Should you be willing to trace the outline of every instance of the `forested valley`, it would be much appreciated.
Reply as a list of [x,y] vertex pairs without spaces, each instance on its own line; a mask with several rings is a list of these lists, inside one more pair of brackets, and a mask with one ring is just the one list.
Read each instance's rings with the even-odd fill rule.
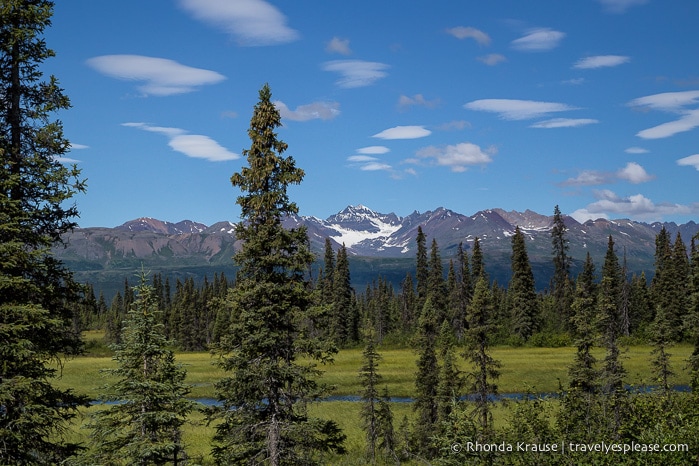
[[[249,125],[250,148],[241,151],[247,162],[230,179],[242,216],[234,231],[240,244],[232,259],[238,268],[235,278],[219,273],[199,284],[140,269],[125,279],[124,288],[109,303],[88,285],[76,283],[70,270],[50,252],[77,224],[78,210],[71,198],[87,189],[79,169],[59,161],[71,148],[54,113],[71,107],[55,77],[42,81],[42,63],[54,55],[41,36],[51,22],[54,3],[46,0],[4,0],[0,2],[0,294],[0,465],[135,465],[490,464],[516,465],[621,464],[698,464],[699,453],[699,236],[688,244],[663,230],[657,235],[654,277],[630,276],[611,236],[603,263],[594,264],[589,255],[581,273],[572,276],[565,226],[557,206],[551,237],[552,280],[545,291],[536,292],[524,234],[518,228],[512,238],[511,281],[499,284],[488,277],[479,240],[460,247],[454,257],[442,258],[437,242],[418,229],[414,274],[408,274],[399,290],[379,276],[364,290],[353,290],[346,249],[326,246],[320,272],[310,273],[314,259],[305,227],[283,228],[282,220],[300,211],[287,192],[305,177],[276,131],[283,124],[268,84],[262,86]],[[514,363],[514,354],[540,346],[571,357],[554,393],[539,393],[536,387],[510,382],[510,389],[521,393],[503,404],[499,383],[515,364],[546,372],[536,357]],[[326,401],[334,389],[323,381],[345,354],[362,352],[348,376],[334,378],[337,389],[358,384],[356,403]],[[645,384],[630,386],[626,352],[634,347],[650,348]],[[215,401],[202,406],[189,397],[196,388],[187,375],[196,370],[199,376],[216,375],[207,386]],[[385,382],[400,377],[407,383],[408,403],[397,403]],[[180,361],[198,352],[206,367],[186,366]],[[75,367],[85,371],[79,383],[62,384]],[[409,362],[392,366],[381,356],[391,351]]]

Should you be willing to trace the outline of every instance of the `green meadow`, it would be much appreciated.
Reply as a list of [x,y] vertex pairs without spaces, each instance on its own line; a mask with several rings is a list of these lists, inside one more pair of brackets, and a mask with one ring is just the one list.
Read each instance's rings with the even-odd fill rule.
[[[500,394],[531,392],[536,393],[552,393],[568,385],[567,369],[574,356],[575,349],[571,347],[556,348],[508,347],[492,348],[492,356],[501,362],[501,375],[498,381]],[[63,388],[72,388],[77,392],[97,398],[100,387],[112,381],[100,369],[116,367],[111,354],[98,344],[93,344],[89,354],[66,361],[62,369],[62,375],[55,383]],[[342,457],[328,458],[329,463],[347,465],[364,464],[364,436],[359,415],[360,403],[348,401],[317,402],[311,407],[312,415],[336,420],[347,436],[346,446],[348,453]],[[414,395],[415,351],[404,348],[379,348],[382,359],[378,368],[391,397],[410,397]],[[362,389],[357,375],[362,362],[362,348],[341,350],[336,356],[334,364],[324,366],[323,382],[334,387],[333,395],[361,395]],[[205,352],[190,353],[178,351],[177,359],[187,370],[192,398],[215,398],[214,383],[225,374],[214,365],[215,357]],[[184,433],[188,452],[197,464],[210,464],[209,447],[214,427],[206,425],[201,412],[193,412]],[[652,347],[640,345],[625,348],[623,361],[627,372],[626,383],[633,385],[654,385],[650,364]],[[672,383],[678,385],[688,384],[689,378],[685,370],[686,360],[693,348],[688,345],[678,345],[671,348],[673,368],[677,375]],[[89,431],[81,426],[87,422],[87,413],[103,407],[93,406],[82,413],[74,423],[73,435],[75,439],[86,442]],[[396,429],[404,417],[412,415],[411,403],[392,403]],[[496,424],[506,422],[509,413],[507,405],[498,404],[494,410]],[[98,341],[100,334],[88,334],[86,339]],[[468,370],[467,364],[462,361],[461,370]],[[600,351],[596,356],[601,359],[604,354]]]

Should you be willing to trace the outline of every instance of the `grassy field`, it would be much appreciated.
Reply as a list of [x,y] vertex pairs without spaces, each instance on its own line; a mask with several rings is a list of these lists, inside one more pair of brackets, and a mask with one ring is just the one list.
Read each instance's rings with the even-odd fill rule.
[[[529,392],[550,394],[567,385],[569,365],[574,357],[575,349],[568,347],[561,348],[497,347],[492,349],[492,356],[501,362],[501,375],[498,382],[500,394]],[[100,373],[100,369],[116,367],[110,353],[97,345],[92,345],[96,353],[68,360],[56,384],[64,388],[73,388],[76,392],[96,397],[101,386],[110,382],[110,378]],[[346,447],[349,453],[341,458],[330,458],[332,464],[353,465],[363,464],[364,436],[359,415],[359,404],[355,402],[333,401],[313,404],[312,414],[336,421],[347,436]],[[379,348],[382,358],[378,368],[392,397],[410,397],[414,395],[415,352],[409,349]],[[321,368],[325,371],[322,381],[335,387],[333,395],[360,395],[362,389],[357,376],[362,357],[362,349],[346,349],[336,355],[335,363]],[[194,353],[177,353],[177,359],[188,371],[187,381],[192,387],[191,398],[215,398],[213,383],[224,375],[213,363],[216,359],[206,352]],[[183,433],[189,454],[203,464],[210,464],[210,440],[213,434],[213,427],[205,426],[202,414],[197,411],[190,416],[190,422]],[[633,346],[625,350],[623,362],[627,372],[626,383],[634,385],[653,384],[650,364],[652,347],[646,346]],[[679,345],[671,348],[673,369],[677,374],[672,383],[679,385],[687,384],[689,379],[685,367],[687,358],[693,349],[687,345]],[[74,434],[76,440],[87,441],[88,431],[80,426],[86,423],[89,411],[102,408],[94,405],[76,420]],[[396,428],[404,417],[412,415],[411,403],[392,403]],[[495,409],[495,423],[504,422],[508,416],[508,408],[498,405]],[[86,340],[98,339],[100,334],[89,334]],[[461,361],[461,369],[468,370],[467,364]],[[596,357],[604,357],[601,350]]]

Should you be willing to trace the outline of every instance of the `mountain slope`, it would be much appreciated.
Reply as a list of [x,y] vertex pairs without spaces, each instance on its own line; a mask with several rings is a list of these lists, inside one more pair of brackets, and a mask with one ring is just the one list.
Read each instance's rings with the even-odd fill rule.
[[[443,260],[454,257],[459,243],[468,251],[476,237],[480,238],[490,276],[505,284],[509,278],[511,239],[517,225],[526,235],[528,252],[540,288],[547,285],[551,267],[551,241],[550,234],[553,218],[530,211],[520,212],[489,209],[467,216],[441,207],[424,213],[416,212],[404,217],[375,212],[364,205],[348,207],[324,220],[313,217],[290,216],[283,223],[288,227],[306,226],[313,251],[321,253],[326,238],[330,238],[335,248],[345,245],[356,265],[362,260],[367,274],[389,273],[385,263],[402,269],[390,272],[401,278],[414,267],[416,229],[421,226],[429,241],[436,238]],[[172,272],[189,268],[201,270],[233,270],[232,256],[236,245],[234,224],[225,221],[209,226],[187,220],[175,223],[148,218],[139,218],[114,228],[80,228],[65,236],[67,248],[56,248],[55,254],[75,271],[89,273],[93,280],[100,273],[135,270],[141,267]],[[672,223],[645,223],[628,220],[591,220],[582,224],[569,217],[564,217],[574,268],[578,268],[589,251],[596,263],[600,263],[606,250],[609,235],[613,235],[619,256],[626,255],[630,271],[652,273],[655,242],[655,236],[664,226],[673,238],[679,232],[687,245],[699,229],[695,222],[679,225]]]

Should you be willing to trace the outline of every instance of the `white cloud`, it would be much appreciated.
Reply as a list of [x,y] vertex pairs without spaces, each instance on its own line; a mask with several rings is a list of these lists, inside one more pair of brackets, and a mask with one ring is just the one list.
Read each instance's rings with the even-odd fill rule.
[[677,164],[681,166],[692,166],[699,171],[699,154],[695,154],[690,156],[682,158],[677,160]]
[[491,154],[496,150],[484,151],[477,145],[470,143],[460,143],[455,145],[449,145],[445,147],[440,147],[430,146],[419,150],[416,154],[420,159],[432,159],[437,165],[450,167],[453,172],[462,172],[467,170],[469,166],[484,165],[492,162]]
[[692,91],[670,92],[651,95],[635,99],[629,102],[629,106],[669,112],[681,112],[684,107],[699,103],[699,90]]
[[188,134],[185,130],[178,128],[153,126],[143,123],[131,123],[123,123],[122,126],[137,128],[146,131],[153,132],[167,136],[169,139],[168,145],[174,150],[190,157],[203,159],[215,162],[239,159],[239,155],[229,151],[208,136]]
[[580,223],[583,223],[588,220],[596,220],[600,218],[608,219],[609,218],[606,214],[602,213],[593,213],[585,209],[578,209],[570,214],[570,216]]
[[213,71],[186,66],[172,60],[138,55],[106,55],[91,58],[87,60],[87,64],[98,72],[110,77],[122,80],[145,82],[137,88],[145,95],[165,96],[193,92],[200,86],[215,84],[225,80],[225,76]]
[[81,160],[65,157],[53,157],[54,160],[60,163],[71,164],[76,164],[81,162]]
[[684,116],[677,120],[669,122],[650,128],[640,131],[636,135],[644,139],[657,139],[669,137],[679,133],[689,131],[699,126],[699,109],[686,112]]
[[464,39],[468,38],[473,39],[480,45],[488,46],[491,42],[491,38],[484,32],[478,29],[471,27],[466,27],[460,26],[448,29],[447,28],[447,33],[459,39]]
[[594,124],[598,123],[599,121],[595,119],[579,119],[559,118],[542,121],[532,125],[529,127],[536,128],[544,128],[548,129],[553,128],[576,127],[585,125]]
[[375,157],[373,157],[366,155],[355,155],[347,158],[348,162],[358,163],[362,163],[378,161],[379,159]]
[[337,37],[333,37],[327,44],[325,50],[330,53],[337,53],[343,55],[350,55],[352,52],[349,45],[350,43],[349,39],[341,39]]
[[471,110],[491,112],[500,114],[501,118],[509,120],[520,120],[536,118],[545,116],[551,113],[575,110],[576,108],[562,103],[507,99],[481,99],[465,104],[464,107]]
[[643,183],[654,179],[654,176],[648,174],[642,166],[634,162],[629,162],[624,168],[619,170],[617,173],[618,178],[623,179],[635,184]]
[[179,0],[180,5],[194,17],[221,30],[236,37],[240,45],[251,46],[277,45],[294,41],[299,38],[299,33],[287,25],[286,17],[274,6],[263,0],[237,0],[233,1],[211,0]]
[[391,170],[392,166],[391,165],[380,162],[370,162],[358,167],[363,171],[372,171],[387,170]]
[[563,186],[591,186],[604,184],[610,182],[610,175],[607,173],[591,170],[582,170],[577,177],[568,179],[560,184]]
[[598,0],[598,2],[602,4],[606,11],[612,13],[623,13],[629,8],[636,5],[641,5],[647,3],[648,0]]
[[514,49],[522,51],[529,51],[533,52],[550,50],[558,46],[561,40],[565,37],[565,33],[548,28],[539,28],[531,30],[524,36],[511,42],[511,44]]
[[621,65],[630,61],[629,56],[613,55],[602,55],[598,56],[593,56],[584,58],[577,61],[573,66],[573,68],[580,69],[593,69],[605,67],[612,67]]
[[390,152],[390,149],[384,146],[367,146],[369,147],[364,147],[357,150],[357,153],[362,154],[376,154],[374,155],[384,154]]
[[500,54],[490,54],[476,58],[480,61],[484,63],[489,66],[493,66],[498,64],[507,60],[506,57]]
[[79,150],[88,149],[89,147],[90,146],[80,144],[70,143],[69,150]]
[[646,149],[639,147],[630,147],[626,149],[625,148],[625,152],[631,154],[642,154],[650,152]]
[[673,92],[650,95],[632,100],[628,105],[642,110],[656,110],[670,113],[681,114],[680,118],[657,126],[640,131],[636,135],[644,139],[657,139],[669,137],[681,132],[689,131],[699,126],[699,108],[689,109],[685,107],[699,105],[699,90],[691,91]]
[[424,126],[395,126],[397,127],[390,128],[373,135],[372,137],[391,140],[396,139],[415,139],[425,137],[430,135],[431,131],[424,128]]
[[[678,204],[666,203],[656,204],[641,194],[632,195],[627,197],[622,197],[609,190],[594,191],[595,197],[599,200],[590,204],[581,210],[592,216],[608,218],[612,215],[616,217],[621,215],[644,220],[660,220],[663,216],[670,215],[674,215],[689,214],[697,208]],[[573,216],[580,215],[580,211],[576,211]]]
[[277,101],[273,103],[279,111],[282,118],[286,118],[293,121],[306,121],[314,119],[329,120],[333,119],[340,114],[340,104],[337,102],[315,102],[308,104],[299,106],[294,110],[290,110],[287,105],[281,101]]
[[403,95],[400,96],[398,104],[400,107],[419,106],[423,106],[429,108],[433,108],[437,107],[440,103],[440,99],[426,100],[422,94],[416,94],[411,97]]
[[380,79],[388,75],[385,70],[389,68],[389,65],[376,62],[371,62],[360,60],[336,60],[327,62],[322,65],[323,71],[330,71],[339,73],[342,77],[336,83],[339,87],[346,88],[352,88],[368,86]]

